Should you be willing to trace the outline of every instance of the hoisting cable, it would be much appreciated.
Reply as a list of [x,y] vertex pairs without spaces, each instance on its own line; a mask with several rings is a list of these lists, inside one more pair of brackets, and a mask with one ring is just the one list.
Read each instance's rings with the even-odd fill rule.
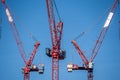
[[59,21],[61,21],[61,18],[59,13],[57,7],[55,0],[53,0],[53,3],[55,7],[57,14]]
[[[2,19],[0,16],[0,38],[1,40],[2,32]],[[0,15],[1,16],[1,12]]]
[[104,13],[99,16],[101,17],[99,17],[94,21],[89,25],[91,26],[88,26],[88,27],[84,29],[84,31],[80,33],[77,37],[74,38],[74,40],[76,40],[82,37],[85,33],[89,31],[98,24],[107,12],[108,10],[109,12],[110,8],[107,8],[104,12]]
[[14,17],[17,21],[18,19],[19,24],[20,22],[21,28],[22,26],[24,30],[25,30],[32,40],[36,42],[37,40],[35,36],[33,36],[33,35],[29,30],[18,17],[18,16],[14,14],[16,13],[12,13],[13,12],[9,9],[11,12],[11,13]]
[[19,16],[17,16],[14,14],[13,14],[15,18],[19,21],[20,24],[28,34],[30,37],[31,39],[32,37],[33,41],[35,41],[36,43],[37,39],[36,38],[29,30],[18,17]]
[[29,30],[18,17],[18,16],[14,14],[16,13],[12,13],[13,12],[9,9],[11,12],[11,13],[14,17],[17,21],[18,19],[19,24],[20,22],[21,28],[22,26],[24,30],[25,30],[32,40],[36,42],[37,40],[35,36],[33,36],[33,35]]
[[[61,19],[57,6],[55,0],[53,0],[53,2],[57,15],[60,22],[61,20]],[[62,39],[61,42],[62,44]],[[63,46],[62,47],[63,49]]]
[[[12,13],[13,12],[9,9],[11,12],[11,13],[17,21],[18,21],[21,26],[27,33],[33,41],[37,42],[37,40],[27,28],[28,27],[25,27],[21,20],[14,14],[16,13]],[[24,56],[26,59],[27,56],[24,52]]]
[[[119,41],[120,39],[120,20],[118,21],[119,33]],[[119,13],[119,15],[120,15],[120,14]]]
[[118,28],[119,32],[119,41],[120,39],[120,2],[118,2],[118,20],[119,18],[118,22],[118,26],[119,30]]
[[0,38],[1,40],[2,32],[2,5],[0,3]]
[[73,48],[72,52],[73,50],[72,55],[72,63],[74,63],[74,55],[75,49]]

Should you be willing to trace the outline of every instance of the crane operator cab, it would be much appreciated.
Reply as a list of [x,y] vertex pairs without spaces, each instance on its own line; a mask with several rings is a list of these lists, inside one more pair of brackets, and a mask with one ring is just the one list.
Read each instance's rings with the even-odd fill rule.
[[[66,51],[64,50],[60,50],[59,53],[59,60],[63,60],[66,56]],[[46,54],[48,57],[52,57],[52,52],[50,48],[46,48],[45,50]]]

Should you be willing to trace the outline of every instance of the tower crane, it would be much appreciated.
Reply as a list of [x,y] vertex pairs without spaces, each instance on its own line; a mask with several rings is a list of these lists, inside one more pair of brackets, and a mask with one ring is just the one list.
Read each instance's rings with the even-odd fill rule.
[[71,72],[73,70],[87,70],[88,72],[88,80],[93,80],[93,61],[96,56],[97,55],[101,45],[103,41],[105,36],[110,24],[115,12],[117,5],[119,1],[120,0],[115,0],[115,1],[111,8],[107,18],[103,26],[98,38],[96,41],[96,42],[92,51],[92,54],[89,61],[82,51],[74,39],[73,41],[72,39],[72,43],[78,52],[84,64],[84,66],[79,66],[75,64],[68,64],[67,67],[69,72]]
[[63,50],[61,50],[60,45],[61,47],[61,43],[63,28],[63,23],[60,19],[56,25],[56,23],[54,14],[53,5],[53,1],[55,0],[46,0],[47,11],[48,13],[48,18],[50,31],[52,44],[52,48],[50,49],[51,48],[46,48],[46,54],[50,57],[52,57],[52,80],[59,80],[59,60],[63,60],[65,57],[65,51]]
[[41,64],[40,67],[41,65],[41,69],[40,69],[36,66],[32,64],[34,58],[36,54],[36,52],[40,44],[40,42],[36,41],[36,43],[35,43],[33,51],[30,56],[28,60],[25,58],[25,51],[22,44],[22,41],[21,41],[19,33],[16,27],[16,25],[13,18],[11,13],[5,1],[6,0],[1,0],[2,3],[6,13],[6,15],[10,24],[10,28],[11,28],[13,34],[16,41],[16,43],[18,47],[18,49],[23,60],[25,64],[25,67],[22,69],[24,74],[24,80],[30,80],[30,72],[33,71],[38,71],[39,73],[43,73],[44,67],[45,66]]

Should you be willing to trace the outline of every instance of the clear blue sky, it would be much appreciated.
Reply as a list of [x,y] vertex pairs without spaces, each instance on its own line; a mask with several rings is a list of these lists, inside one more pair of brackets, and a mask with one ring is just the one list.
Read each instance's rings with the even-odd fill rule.
[[[114,1],[115,0],[56,0],[56,3],[58,7],[59,12],[64,23],[63,35],[61,48],[65,50],[66,50],[67,54],[66,55],[66,59],[61,61],[60,62],[59,80],[87,80],[87,71],[73,71],[72,73],[68,73],[67,70],[67,64],[71,62],[82,66],[82,62],[80,57],[75,49],[71,43],[72,38],[73,39],[79,34],[83,31],[98,19],[102,13],[103,14],[108,8],[110,8]],[[47,13],[46,7],[45,0],[6,0],[7,3],[12,13],[19,17],[19,18],[22,22],[40,42],[41,44],[38,50],[33,63],[35,64],[44,63],[45,67],[45,71],[43,75],[40,75],[36,72],[31,73],[31,80],[51,80],[51,58],[50,58],[45,55],[45,48],[47,47],[51,47],[51,39],[49,29]],[[119,31],[120,25],[117,23],[120,18],[118,15],[119,12],[118,7],[110,25],[110,27],[107,33],[99,52],[94,61],[94,80],[119,80],[120,78],[119,76],[120,72],[120,46]],[[0,80],[23,80],[23,76],[21,68],[25,66],[25,65],[20,55],[15,41],[11,31],[9,23],[5,14],[5,9],[4,11],[3,6],[0,14],[2,14],[2,36],[0,40],[0,64],[1,62],[0,69]],[[94,44],[109,12],[108,10],[102,19],[101,19],[99,23],[94,26],[91,30],[87,31],[85,35],[77,40],[77,42],[85,53],[89,57],[94,46]],[[17,27],[24,45],[25,51],[26,49],[27,58],[28,58],[33,49],[34,41],[29,37],[27,33],[16,18],[14,18]]]

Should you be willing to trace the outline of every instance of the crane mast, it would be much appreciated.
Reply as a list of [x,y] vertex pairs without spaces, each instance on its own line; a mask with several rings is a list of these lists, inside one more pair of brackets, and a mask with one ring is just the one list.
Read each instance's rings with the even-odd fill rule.
[[64,22],[60,21],[56,24],[54,15],[53,4],[52,0],[46,0],[47,11],[48,13],[48,18],[50,31],[52,44],[52,49],[50,50],[51,49],[46,49],[49,50],[48,56],[52,57],[52,80],[59,80],[59,60],[65,59],[64,58],[64,51],[61,50],[60,47],[62,35],[63,29],[63,23]]
[[73,64],[69,64],[67,65],[68,71],[77,70],[87,70],[88,72],[88,80],[93,80],[93,61],[97,54],[103,41],[105,36],[110,24],[115,12],[117,5],[119,1],[120,0],[115,0],[114,4],[113,4],[111,9],[106,20],[104,24],[104,26],[103,26],[98,38],[92,51],[92,56],[91,54],[90,60],[88,60],[80,48],[77,44],[75,40],[72,40],[72,44],[74,45],[80,56],[85,66],[80,67],[82,66],[79,67],[78,65]]
[[38,41],[35,43],[33,52],[31,54],[29,59],[27,60],[26,61],[25,55],[25,51],[22,44],[22,41],[21,41],[19,33],[16,27],[16,25],[14,21],[11,13],[6,3],[5,4],[5,0],[1,0],[2,3],[5,9],[8,20],[10,24],[10,27],[13,33],[14,37],[16,41],[16,43],[17,45],[22,58],[26,66],[23,68],[24,78],[24,80],[30,80],[30,72],[33,71],[38,71],[39,73],[43,73],[44,67],[44,65],[41,65],[42,69],[40,69],[34,65],[32,67],[32,63],[37,50],[40,44]]

